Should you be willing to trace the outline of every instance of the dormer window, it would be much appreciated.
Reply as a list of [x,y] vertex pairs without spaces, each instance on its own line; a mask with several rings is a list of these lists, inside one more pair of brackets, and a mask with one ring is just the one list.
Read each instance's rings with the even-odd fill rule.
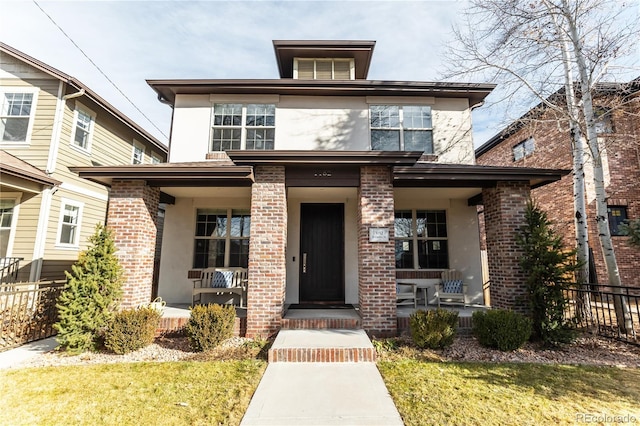
[[331,58],[326,59],[314,58],[294,58],[294,73],[293,78],[303,80],[351,80],[355,79],[355,68],[353,59]]

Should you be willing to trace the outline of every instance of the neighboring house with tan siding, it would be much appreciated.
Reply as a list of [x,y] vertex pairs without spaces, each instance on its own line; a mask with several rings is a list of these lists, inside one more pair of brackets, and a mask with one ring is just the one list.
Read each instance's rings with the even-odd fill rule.
[[109,192],[108,188],[82,178],[68,169],[73,166],[106,165],[165,162],[167,157],[167,147],[76,79],[9,46],[0,42],[0,148],[2,155],[0,162],[0,205],[2,217],[0,240],[0,258],[22,258],[17,280],[59,279],[87,246],[87,239],[94,231],[96,224],[105,222]]
[[[618,226],[624,219],[640,219],[640,78],[627,83],[603,83],[597,86],[594,104],[600,113],[597,125],[598,136],[602,149],[602,157],[609,214],[608,218],[620,274],[623,285],[640,287],[640,251],[629,244],[626,237],[619,233]],[[567,121],[552,118],[546,108],[538,108],[526,113],[523,118],[492,138],[475,151],[478,164],[501,166],[530,167],[544,167],[572,169],[572,157],[570,135]],[[557,182],[532,190],[532,197],[548,214],[555,224],[566,245],[570,247],[575,245],[575,235],[572,176],[567,175]],[[588,213],[589,245],[593,254],[591,268],[597,274],[590,278],[592,282],[607,283],[608,279],[596,227],[595,193],[592,181],[593,169],[588,152],[585,159],[586,189],[586,198]]]

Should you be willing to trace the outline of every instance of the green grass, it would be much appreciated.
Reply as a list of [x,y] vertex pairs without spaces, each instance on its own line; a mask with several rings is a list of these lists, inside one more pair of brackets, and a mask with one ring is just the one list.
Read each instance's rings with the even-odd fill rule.
[[636,422],[640,422],[640,369],[536,364],[441,363],[422,359],[380,360],[378,366],[395,403],[406,425],[526,425],[549,424],[580,424],[579,414],[622,416],[627,415],[635,416]]
[[87,366],[53,367],[0,371],[0,393],[2,401],[0,424],[7,425],[183,425],[238,425],[266,367],[266,362],[255,360],[238,361],[143,363],[124,363]]

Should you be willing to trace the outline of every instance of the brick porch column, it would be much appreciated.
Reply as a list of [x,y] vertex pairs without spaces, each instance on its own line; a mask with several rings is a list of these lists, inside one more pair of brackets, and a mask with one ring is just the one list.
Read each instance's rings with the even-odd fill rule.
[[156,223],[160,192],[159,188],[147,187],[146,182],[138,180],[115,180],[112,185],[110,193],[107,220],[107,225],[113,232],[114,239],[117,250],[116,254],[124,271],[123,299],[121,305],[124,308],[134,307],[151,300],[155,246],[157,230]]
[[495,188],[483,188],[483,198],[489,273],[491,282],[490,293],[493,308],[511,309],[525,314],[529,312],[526,292],[526,275],[522,272],[519,262],[523,252],[519,247],[516,241],[516,236],[525,222],[525,211],[527,202],[530,196],[530,188],[527,182],[499,182]]
[[[361,171],[361,178],[359,192],[358,231],[358,245],[359,301],[363,327],[368,333],[380,336],[393,336],[397,334],[396,290],[395,279],[394,207],[394,197],[390,169],[385,166],[362,166]],[[369,242],[369,231],[371,227],[387,228],[389,232],[389,242]]]
[[251,210],[251,230],[249,250],[247,310],[247,337],[266,337],[273,334],[279,330],[284,310],[286,279],[286,255],[287,207],[285,183],[285,166],[257,166],[254,170],[255,182],[252,187]]

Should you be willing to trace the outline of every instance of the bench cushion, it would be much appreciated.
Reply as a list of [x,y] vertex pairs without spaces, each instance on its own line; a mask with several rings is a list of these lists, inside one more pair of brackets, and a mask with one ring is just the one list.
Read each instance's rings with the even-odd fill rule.
[[462,280],[450,280],[448,281],[443,281],[442,286],[443,284],[443,293],[462,293]]
[[211,287],[216,288],[229,288],[233,287],[233,279],[234,271],[216,271],[212,278],[211,283]]

